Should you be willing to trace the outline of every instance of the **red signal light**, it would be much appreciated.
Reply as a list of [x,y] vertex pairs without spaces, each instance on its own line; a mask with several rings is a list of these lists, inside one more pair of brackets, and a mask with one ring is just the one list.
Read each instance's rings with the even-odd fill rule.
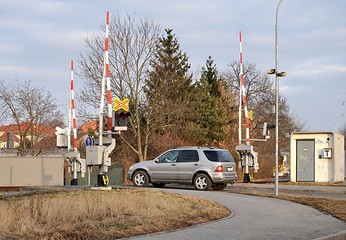
[[132,115],[128,112],[120,111],[116,111],[118,112],[113,112],[113,120],[112,124],[114,127],[119,126],[127,126],[128,122],[127,116],[128,117]]

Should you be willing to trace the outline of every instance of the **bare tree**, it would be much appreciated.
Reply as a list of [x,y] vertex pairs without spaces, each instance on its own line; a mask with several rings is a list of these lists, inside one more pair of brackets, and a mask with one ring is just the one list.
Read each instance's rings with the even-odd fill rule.
[[61,124],[62,114],[59,110],[55,100],[50,92],[40,87],[32,85],[31,81],[25,81],[24,83],[16,82],[15,84],[11,84],[1,81],[0,84],[0,97],[1,111],[0,113],[3,118],[15,124],[18,129],[20,135],[19,154],[23,156],[27,155],[27,148],[31,149],[31,155],[34,156],[40,153],[44,147],[44,144],[40,149],[36,149],[37,143],[41,140],[48,134],[59,124]]
[[[265,94],[267,96],[272,94],[273,84],[267,74],[263,74],[257,69],[255,64],[248,63],[244,63],[243,69],[244,73],[244,85],[249,108],[253,108],[254,105],[262,99]],[[236,94],[239,94],[240,84],[239,78],[240,72],[240,65],[238,61],[234,61],[229,65],[230,69],[226,72],[224,76],[227,81],[230,82],[232,91],[235,91]]]
[[[273,106],[275,106],[275,94],[272,81],[271,81],[267,74],[263,74],[257,70],[255,64],[244,64],[244,69],[245,89],[249,110],[253,110],[253,120],[251,121],[250,138],[262,138],[262,127],[264,122],[271,124],[275,124],[275,114],[273,111]],[[304,129],[304,124],[298,121],[296,117],[292,112],[285,97],[283,96],[279,96],[279,132],[280,152],[284,155],[289,154],[290,140],[290,133],[296,131],[300,131]],[[275,145],[273,133],[271,137],[267,142],[254,142],[252,143],[260,154],[259,159],[261,170],[257,175],[263,177],[267,177],[271,176],[275,153],[274,147],[269,147]],[[239,79],[240,67],[238,62],[233,62],[230,66],[230,70],[225,75],[225,79],[229,81],[232,85],[231,89],[239,95]]]
[[[128,15],[123,17],[117,14],[112,19],[109,26],[109,57],[111,76],[111,81],[112,95],[120,99],[130,98],[130,108],[131,116],[129,119],[129,131],[125,134],[119,135],[137,155],[138,159],[142,161],[146,159],[146,149],[148,137],[143,129],[141,123],[144,117],[145,112],[143,107],[146,103],[145,96],[143,93],[144,80],[147,78],[150,61],[154,55],[156,42],[161,32],[159,25],[152,20],[145,18],[138,18]],[[80,56],[79,63],[81,67],[79,74],[84,80],[84,87],[78,98],[86,104],[96,108],[99,106],[99,99],[103,65],[104,37],[99,35],[87,36],[85,40],[87,51]],[[126,139],[126,135],[132,136]],[[134,143],[130,139],[136,139]]]

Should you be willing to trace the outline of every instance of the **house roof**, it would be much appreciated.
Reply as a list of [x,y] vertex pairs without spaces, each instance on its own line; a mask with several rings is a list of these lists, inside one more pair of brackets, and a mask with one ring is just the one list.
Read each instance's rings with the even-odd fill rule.
[[55,126],[46,125],[38,124],[34,126],[34,129],[32,129],[32,124],[29,123],[29,122],[26,122],[22,123],[18,126],[17,124],[5,125],[0,126],[0,132],[6,133],[1,136],[6,136],[8,132],[12,132],[14,135],[18,135],[25,131],[27,131],[29,134],[33,130],[34,135],[43,135],[41,134],[48,136],[55,136]]
[[9,132],[13,132],[14,134],[19,133],[19,130],[17,125],[3,125],[1,126],[0,127],[0,132],[5,132],[5,133]]
[[86,122],[78,129],[84,134],[86,134],[90,132],[97,132],[98,130],[98,122],[94,120]]

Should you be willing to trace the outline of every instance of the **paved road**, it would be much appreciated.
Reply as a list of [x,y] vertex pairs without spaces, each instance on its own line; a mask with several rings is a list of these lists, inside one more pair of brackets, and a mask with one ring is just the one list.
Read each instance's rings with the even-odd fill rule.
[[157,239],[174,240],[180,240],[184,239],[195,240],[206,240],[215,239],[219,240],[228,239],[292,239],[334,239],[326,237],[335,234],[339,235],[343,233],[346,237],[346,223],[335,218],[320,212],[310,207],[283,200],[251,196],[231,193],[226,191],[207,191],[207,192],[174,188],[164,188],[160,190],[183,194],[186,194],[211,199],[224,205],[232,211],[232,216],[224,219],[181,230],[166,233],[162,233],[136,237],[128,239],[136,239],[143,240],[148,239],[153,240]]

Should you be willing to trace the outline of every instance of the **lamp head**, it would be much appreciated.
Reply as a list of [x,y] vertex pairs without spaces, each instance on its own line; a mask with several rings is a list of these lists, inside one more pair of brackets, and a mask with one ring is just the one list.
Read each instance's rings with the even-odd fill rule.
[[281,77],[285,77],[286,76],[286,72],[281,72],[276,74],[278,75],[276,76]]
[[267,74],[275,74],[276,72],[276,70],[275,69],[271,69],[267,71]]

